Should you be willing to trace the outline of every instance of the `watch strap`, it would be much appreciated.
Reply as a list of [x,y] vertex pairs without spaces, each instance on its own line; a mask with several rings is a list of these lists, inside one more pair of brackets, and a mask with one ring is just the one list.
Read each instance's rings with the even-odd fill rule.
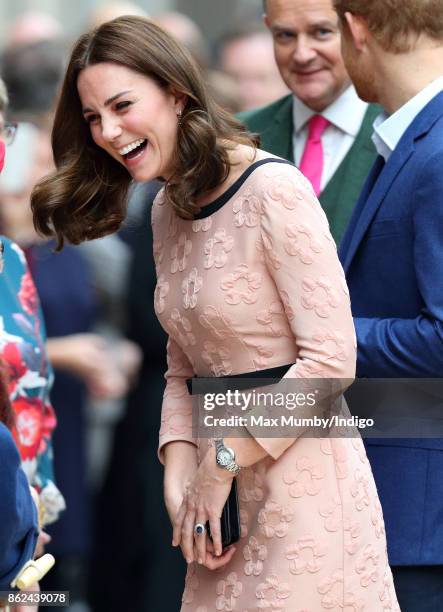
[[[238,475],[241,469],[239,465],[235,461],[235,454],[234,459],[226,465],[222,465],[217,462],[217,464],[220,468],[225,469],[234,474],[234,475]],[[216,451],[216,455],[221,450],[227,448],[224,444],[223,439],[215,439],[214,442]],[[230,451],[234,454],[231,448]]]

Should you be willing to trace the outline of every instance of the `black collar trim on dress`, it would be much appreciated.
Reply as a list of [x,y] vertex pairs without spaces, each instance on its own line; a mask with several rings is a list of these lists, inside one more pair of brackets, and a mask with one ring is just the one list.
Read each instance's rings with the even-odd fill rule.
[[282,163],[294,166],[291,162],[280,158],[264,158],[266,159],[259,160],[250,165],[234,183],[221,195],[210,203],[204,206],[198,214],[194,216],[194,220],[203,219],[217,212],[240,188],[253,171],[258,167],[267,163]]

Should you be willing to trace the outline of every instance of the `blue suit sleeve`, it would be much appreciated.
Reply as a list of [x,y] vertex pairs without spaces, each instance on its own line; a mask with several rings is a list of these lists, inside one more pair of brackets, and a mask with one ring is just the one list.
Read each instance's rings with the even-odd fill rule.
[[[354,318],[358,342],[357,367],[357,377],[441,377],[443,373],[443,281],[443,182],[442,178],[443,158],[443,150],[438,150],[417,168],[417,180],[412,195],[415,207],[413,215],[414,233],[413,253],[416,279],[424,306],[415,319]],[[387,287],[386,291],[395,291],[395,278],[392,287]],[[395,252],[389,255],[395,258]]]
[[33,557],[38,534],[37,521],[37,512],[31,496],[27,479],[20,466],[20,458],[13,439],[10,433],[4,425],[0,423],[0,590],[8,590],[11,582],[25,563]]

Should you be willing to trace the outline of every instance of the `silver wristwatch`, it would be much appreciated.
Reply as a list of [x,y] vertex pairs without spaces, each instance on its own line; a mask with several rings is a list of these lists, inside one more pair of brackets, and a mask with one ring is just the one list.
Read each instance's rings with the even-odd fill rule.
[[240,472],[241,468],[235,461],[235,455],[234,450],[230,448],[225,446],[223,439],[215,439],[216,462],[219,467],[227,470],[236,475]]

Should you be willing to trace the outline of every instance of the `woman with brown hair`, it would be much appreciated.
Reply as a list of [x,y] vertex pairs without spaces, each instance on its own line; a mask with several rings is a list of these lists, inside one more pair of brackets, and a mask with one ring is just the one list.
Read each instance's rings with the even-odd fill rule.
[[[161,178],[165,184],[153,204],[152,219],[157,277],[155,310],[168,335],[168,367],[162,413],[159,456],[165,467],[165,501],[173,527],[173,545],[180,545],[189,565],[182,605],[183,612],[204,612],[254,609],[283,611],[333,609],[398,609],[385,550],[383,520],[372,476],[360,438],[311,438],[287,431],[287,437],[261,437],[245,426],[233,436],[209,445],[207,438],[193,436],[192,401],[186,384],[188,378],[275,373],[277,368],[285,379],[352,379],[355,372],[355,347],[353,323],[344,278],[326,220],[309,182],[289,163],[258,149],[241,124],[218,108],[210,98],[201,75],[186,51],[161,29],[143,18],[123,17],[104,24],[79,39],[73,49],[59,101],[53,131],[53,149],[57,170],[35,189],[32,202],[36,227],[45,235],[56,234],[60,248],[65,239],[75,243],[117,230],[124,216],[129,182]],[[220,517],[236,474],[240,501],[241,538],[237,545],[222,550]],[[206,535],[208,521],[213,541]]]

